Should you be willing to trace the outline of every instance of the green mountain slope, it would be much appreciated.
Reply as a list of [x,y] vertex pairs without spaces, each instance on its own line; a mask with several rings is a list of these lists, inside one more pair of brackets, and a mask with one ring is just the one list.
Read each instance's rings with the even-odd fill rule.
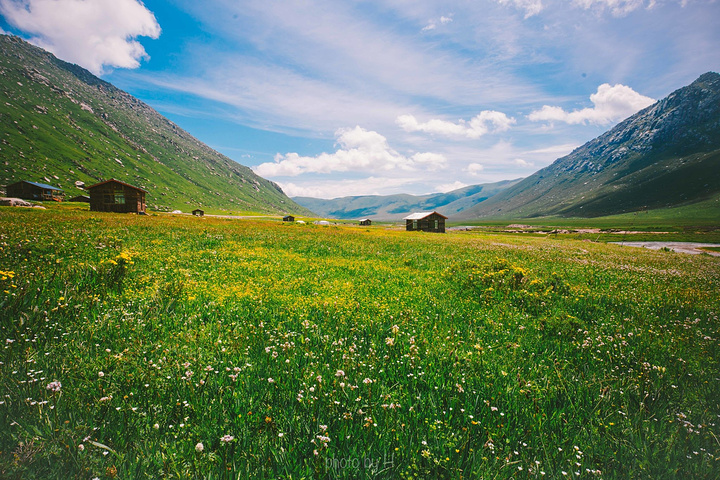
[[251,170],[216,152],[187,133],[142,102],[77,66],[62,61],[50,54],[15,37],[0,35],[0,183],[5,185],[20,180],[36,181],[62,187],[68,197],[86,193],[78,185],[89,185],[112,177],[146,189],[148,208],[162,210],[178,209],[186,211],[200,206],[210,211],[311,214],[287,197],[277,185],[258,176]]
[[463,218],[530,218],[543,216],[592,217],[690,205],[706,201],[720,194],[720,75],[711,72],[703,75],[690,85],[674,92],[664,99],[625,120],[612,129],[482,204],[461,213]]
[[309,197],[294,197],[293,200],[324,217],[344,219],[357,219],[365,217],[376,220],[397,220],[415,211],[428,211],[435,210],[447,216],[451,217],[486,200],[496,194],[518,183],[519,179],[487,184],[469,186],[449,192],[418,196],[403,194],[383,196],[354,196],[338,198],[329,200]]

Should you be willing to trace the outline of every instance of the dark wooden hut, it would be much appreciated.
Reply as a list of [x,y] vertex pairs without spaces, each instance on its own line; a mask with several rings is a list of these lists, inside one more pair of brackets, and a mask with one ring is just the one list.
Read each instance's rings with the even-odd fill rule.
[[418,231],[444,233],[445,231],[445,220],[449,218],[435,211],[431,212],[420,212],[414,213],[404,218],[406,222],[406,231]]
[[7,185],[6,190],[7,197],[15,198],[19,198],[27,200],[48,201],[62,201],[64,197],[64,191],[60,188],[45,184],[27,181],[21,181]]
[[87,187],[90,193],[90,211],[98,211],[124,213],[145,213],[146,206],[145,195],[147,191],[115,179],[110,179],[91,186]]
[[362,226],[369,226],[373,223],[372,222],[370,219],[366,218],[359,220],[359,225]]
[[197,216],[204,216],[204,211],[201,209],[196,209],[192,211],[192,215]]
[[285,222],[294,222],[295,220],[295,218],[291,215],[285,215],[282,220]]

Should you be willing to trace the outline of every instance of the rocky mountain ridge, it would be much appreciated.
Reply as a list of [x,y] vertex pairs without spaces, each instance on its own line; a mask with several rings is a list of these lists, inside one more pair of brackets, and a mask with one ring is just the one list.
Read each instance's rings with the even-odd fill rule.
[[491,217],[526,218],[551,215],[588,217],[683,205],[704,201],[720,193],[720,75],[712,71],[701,76],[690,85],[679,89],[652,105],[625,120],[608,131],[487,201],[462,213],[463,218]]

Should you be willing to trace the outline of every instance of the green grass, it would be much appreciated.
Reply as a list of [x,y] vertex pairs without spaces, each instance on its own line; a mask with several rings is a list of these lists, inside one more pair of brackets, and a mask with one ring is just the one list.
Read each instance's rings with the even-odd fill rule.
[[[535,231],[548,232],[558,229],[570,230],[570,233],[557,235],[579,240],[588,240],[604,242],[629,241],[678,241],[720,243],[720,197],[692,205],[673,208],[668,208],[602,217],[588,218],[543,217],[530,219],[498,220],[486,220],[451,222],[451,225],[462,225],[477,226],[486,232],[497,232],[505,230],[509,224],[521,224],[536,228],[527,229],[529,234]],[[581,233],[576,231],[584,229],[600,229],[595,233]],[[621,231],[637,233],[617,233]]]
[[257,176],[248,168],[220,154],[179,128],[150,107],[77,66],[63,62],[42,50],[14,37],[0,35],[0,91],[8,101],[0,102],[0,184],[5,185],[23,180],[47,183],[62,188],[68,198],[88,192],[75,185],[77,181],[89,186],[103,180],[115,178],[147,190],[146,201],[149,209],[168,211],[178,209],[188,212],[201,206],[207,213],[252,212],[259,214],[311,214],[307,210],[291,201],[275,184]]
[[720,467],[719,421],[720,409],[720,265],[717,258],[636,249],[557,238],[463,232],[438,235],[372,228],[286,224],[276,221],[99,214],[65,208],[46,210],[0,208],[0,478],[479,478],[715,478]]

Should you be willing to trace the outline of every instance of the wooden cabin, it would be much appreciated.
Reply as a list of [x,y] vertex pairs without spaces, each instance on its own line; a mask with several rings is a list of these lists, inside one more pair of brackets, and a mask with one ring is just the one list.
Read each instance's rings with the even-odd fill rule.
[[201,209],[196,209],[192,211],[192,215],[197,216],[204,216],[204,211]]
[[146,207],[145,195],[147,191],[115,179],[110,179],[87,187],[90,193],[90,211],[98,211],[124,213],[133,213],[144,214]]
[[45,184],[27,181],[21,181],[7,185],[6,190],[7,197],[15,198],[19,198],[27,200],[48,201],[62,201],[64,197],[64,191],[60,188]]
[[295,218],[291,215],[287,215],[282,218],[283,222],[294,222],[295,220]]
[[449,218],[435,211],[431,212],[418,212],[403,218],[406,222],[406,231],[421,231],[428,232],[445,233],[445,220]]
[[362,226],[370,226],[372,223],[370,219],[366,218],[359,220],[359,225]]

